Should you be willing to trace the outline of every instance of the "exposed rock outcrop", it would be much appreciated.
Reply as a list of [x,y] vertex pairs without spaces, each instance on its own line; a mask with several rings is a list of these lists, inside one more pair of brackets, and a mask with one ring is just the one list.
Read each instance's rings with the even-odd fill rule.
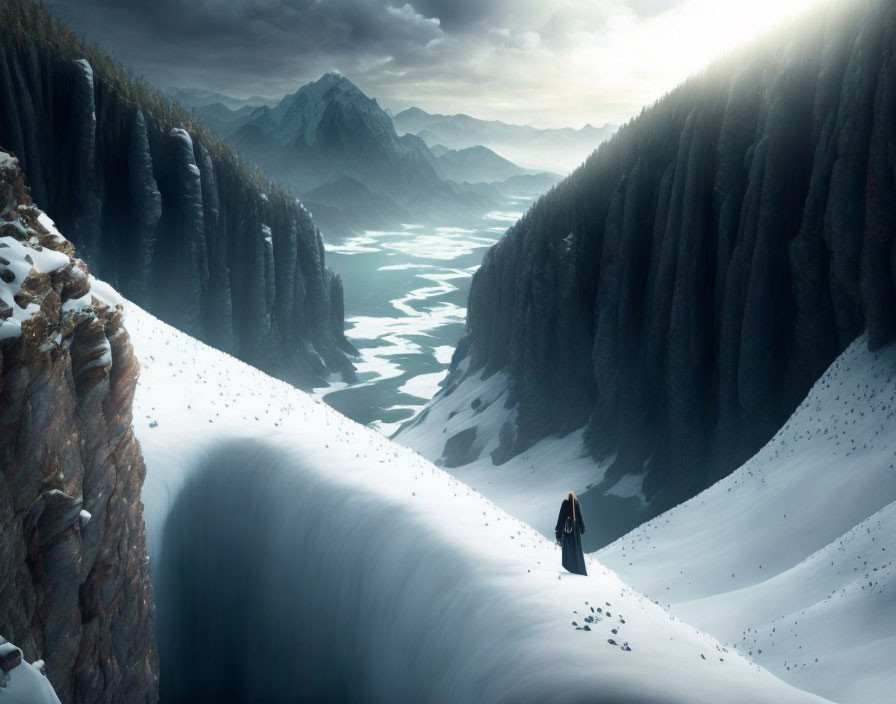
[[511,380],[507,416],[511,419],[492,458],[501,462],[549,435],[587,426],[586,441],[594,457],[614,460],[596,492],[606,491],[627,474],[641,475],[649,516],[689,497],[741,464],[775,433],[834,357],[866,329],[873,348],[896,338],[896,5],[880,0],[824,5],[820,21],[806,21],[718,64],[689,81],[628,124],[564,182],[547,194],[488,252],[473,281],[468,310],[468,337],[456,353],[452,373],[436,403],[451,405],[451,392],[462,380],[506,370]]
[[346,355],[354,352],[343,332],[341,288],[332,286],[332,274],[326,269],[321,236],[305,209],[296,200],[243,165],[230,149],[148,85],[127,76],[123,68],[97,49],[85,45],[30,0],[7,0],[0,9],[4,30],[0,39],[0,142],[19,157],[40,203],[66,232],[94,273],[143,307],[182,330],[272,374],[303,387],[322,384],[333,372],[352,379],[354,370]]
[[0,633],[16,642],[29,660],[43,659],[50,682],[65,704],[105,701],[154,702],[158,695],[157,659],[153,637],[153,604],[140,495],[146,468],[130,423],[138,366],[118,307],[92,291],[86,265],[74,257],[74,247],[58,233],[52,221],[30,202],[16,159],[0,151],[0,495]]

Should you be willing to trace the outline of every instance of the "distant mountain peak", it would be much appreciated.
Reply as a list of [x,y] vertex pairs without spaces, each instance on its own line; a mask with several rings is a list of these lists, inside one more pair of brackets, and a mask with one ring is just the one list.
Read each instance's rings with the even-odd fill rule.
[[343,74],[332,70],[283,98],[278,105],[269,111],[256,110],[248,121],[231,133],[229,140],[252,157],[254,161],[304,194],[323,184],[348,176],[365,185],[368,189],[397,200],[403,200],[440,184],[439,165],[423,141],[412,135],[401,137],[397,134],[390,115]]
[[322,96],[331,90],[335,89],[339,92],[355,92],[365,97],[367,97],[352,81],[343,74],[337,71],[331,71],[324,74],[318,79],[300,87],[292,96],[296,97],[300,95],[313,94]]
[[326,73],[318,79],[299,88],[296,92],[286,96],[271,112],[270,118],[274,124],[255,124],[273,137],[278,142],[285,145],[300,140],[310,146],[316,141],[318,126],[326,111],[333,103],[359,106],[363,110],[372,111],[379,110],[379,106],[344,75],[334,70]]

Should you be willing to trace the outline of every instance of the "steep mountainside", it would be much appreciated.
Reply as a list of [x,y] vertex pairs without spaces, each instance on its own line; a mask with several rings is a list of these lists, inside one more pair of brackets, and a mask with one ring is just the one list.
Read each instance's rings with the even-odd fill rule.
[[[626,126],[565,181],[546,195],[488,252],[473,282],[468,311],[468,334],[456,351],[452,373],[430,416],[450,419],[429,435],[445,434],[443,460],[461,464],[478,458],[487,444],[496,464],[525,450],[544,437],[584,427],[587,452],[613,463],[592,494],[603,496],[627,476],[651,515],[688,498],[737,467],[771,438],[833,359],[866,329],[870,348],[877,348],[896,337],[896,189],[896,5],[880,0],[825,4],[822,19],[778,34],[695,77]],[[490,389],[470,411],[451,395],[461,382],[472,382],[506,371],[505,395]],[[477,435],[478,416],[500,398],[505,422],[499,438]]]
[[0,143],[18,155],[28,175],[35,198],[52,214],[96,274],[177,327],[274,374],[300,385],[309,385],[334,372],[353,374],[344,352],[351,350],[343,335],[341,280],[325,268],[323,242],[307,211],[292,197],[246,168],[231,151],[157,91],[125,75],[124,69],[95,48],[85,46],[70,32],[49,18],[45,10],[27,0],[2,0],[0,10]]
[[[30,203],[16,160],[0,150],[0,527],[0,634],[18,644],[28,661],[43,659],[50,682],[65,704],[102,701],[155,702],[158,695],[158,666],[153,636],[153,604],[140,495],[146,469],[131,424],[138,365],[119,309],[108,304],[90,281],[85,263],[73,257],[73,245],[58,234],[52,221]],[[25,667],[21,676],[36,675]]]

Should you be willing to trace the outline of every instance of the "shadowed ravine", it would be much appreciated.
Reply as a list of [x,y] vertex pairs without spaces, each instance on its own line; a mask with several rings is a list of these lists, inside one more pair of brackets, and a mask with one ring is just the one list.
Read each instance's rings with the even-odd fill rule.
[[[474,664],[492,661],[497,648],[511,665],[500,673],[502,688],[526,681],[526,658],[515,656],[504,632],[444,630],[460,616],[475,624],[471,615],[495,598],[463,583],[468,569],[459,556],[429,545],[426,552],[441,552],[436,560],[424,561],[422,549],[412,550],[413,523],[404,510],[348,492],[332,490],[285,456],[257,442],[223,447],[200,461],[175,502],[166,523],[155,578],[158,608],[157,637],[161,660],[163,702],[244,701],[284,702],[307,701],[412,701],[422,696],[468,701],[494,689],[485,679],[486,668]],[[453,664],[461,640],[469,672]]]
[[[781,427],[823,372],[864,330],[871,350],[896,340],[896,152],[892,137],[896,120],[896,4],[880,0],[821,4],[817,20],[774,35],[694,76],[622,128],[569,177],[537,202],[486,255],[470,286],[466,338],[459,343],[449,377],[416,430],[403,430],[398,439],[417,448],[444,436],[441,460],[449,467],[484,459],[499,465],[529,450],[542,440],[584,428],[584,450],[610,467],[593,478],[594,505],[626,482],[646,506],[638,520],[652,517],[699,493],[752,457]],[[498,446],[483,450],[493,434],[455,460],[451,451],[467,432],[483,438],[485,402],[472,415],[454,393],[463,382],[484,383],[497,371],[507,374],[505,406]]]
[[546,625],[540,613],[521,613],[519,602],[482,577],[482,568],[452,541],[426,525],[420,514],[304,469],[294,455],[256,442],[233,442],[209,453],[195,465],[174,501],[163,530],[159,554],[153,555],[162,702],[256,701],[261,702],[332,701],[674,701],[679,699],[626,694],[611,682],[600,686],[598,674],[583,677],[581,640],[532,648]]

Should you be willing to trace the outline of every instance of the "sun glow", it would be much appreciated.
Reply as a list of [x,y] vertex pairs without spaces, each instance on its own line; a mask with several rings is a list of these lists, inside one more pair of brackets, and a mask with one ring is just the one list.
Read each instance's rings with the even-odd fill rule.
[[668,40],[672,44],[661,57],[667,66],[689,73],[698,70],[716,58],[735,48],[742,46],[760,35],[805,12],[807,8],[820,4],[815,0],[753,0],[748,3],[737,0],[695,0],[683,6],[680,12],[671,13],[669,24],[648,28],[648,36],[659,41],[655,34],[655,28],[667,33]]
[[[770,30],[806,13],[809,7],[826,4],[817,0],[754,0],[748,3],[738,0],[693,0],[645,20],[632,13],[621,13],[612,17],[607,25],[593,30],[584,30],[571,34],[569,81],[580,88],[583,94],[618,97],[620,110],[626,110],[633,103],[648,104],[718,58],[746,44]],[[631,116],[620,113],[608,118],[621,121]]]

